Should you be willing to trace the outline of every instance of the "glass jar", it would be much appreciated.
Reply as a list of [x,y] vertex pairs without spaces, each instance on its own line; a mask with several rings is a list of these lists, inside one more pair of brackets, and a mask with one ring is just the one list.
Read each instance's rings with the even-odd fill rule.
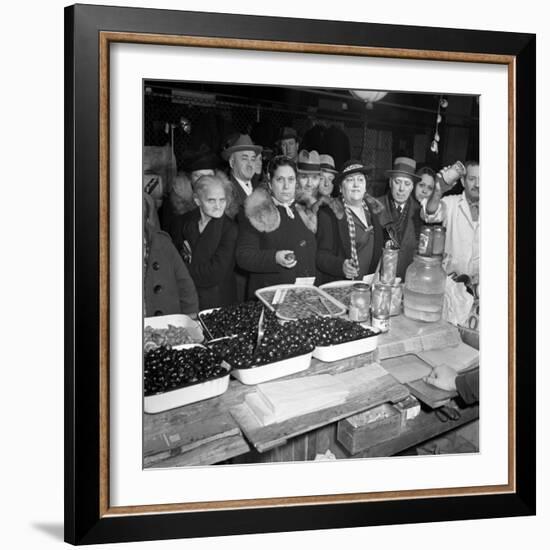
[[442,226],[434,226],[433,231],[433,241],[432,254],[435,256],[442,256],[444,252],[445,248],[446,228]]
[[391,295],[390,312],[390,316],[395,316],[401,313],[402,300],[403,292],[403,285],[400,278],[396,278],[395,283],[391,285]]
[[371,308],[372,312],[372,326],[382,332],[386,332],[389,330],[390,322],[391,296],[392,287],[389,285],[381,283],[376,283],[373,287]]
[[368,321],[370,309],[371,300],[370,285],[363,283],[357,283],[353,285],[350,297],[349,319],[353,321],[362,322]]
[[447,276],[441,265],[442,257],[427,257],[416,254],[413,261],[407,268],[404,287],[404,314],[410,318],[423,321],[436,322],[441,318]]
[[386,246],[383,250],[382,257],[382,263],[381,268],[380,281],[385,284],[393,284],[395,280],[396,276],[397,266],[399,254],[399,250],[398,249]]

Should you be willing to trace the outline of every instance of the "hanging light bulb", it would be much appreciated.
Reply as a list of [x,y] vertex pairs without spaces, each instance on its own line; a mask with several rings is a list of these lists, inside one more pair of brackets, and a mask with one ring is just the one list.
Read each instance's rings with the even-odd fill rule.
[[440,104],[441,108],[446,109],[448,107],[448,103],[447,99],[443,98],[440,99]]
[[434,140],[433,140],[430,147],[431,151],[435,154],[438,154],[438,143]]

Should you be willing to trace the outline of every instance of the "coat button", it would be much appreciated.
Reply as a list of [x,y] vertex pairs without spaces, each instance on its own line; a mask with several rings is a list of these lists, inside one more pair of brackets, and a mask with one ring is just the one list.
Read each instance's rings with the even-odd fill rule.
[[160,267],[158,262],[156,261],[154,261],[152,265],[153,270],[158,271]]
[[163,288],[162,285],[158,284],[160,285],[155,285],[153,289],[154,293],[157,294],[161,293]]
[[159,316],[163,315],[163,312],[160,310],[156,310],[154,313],[155,316]]

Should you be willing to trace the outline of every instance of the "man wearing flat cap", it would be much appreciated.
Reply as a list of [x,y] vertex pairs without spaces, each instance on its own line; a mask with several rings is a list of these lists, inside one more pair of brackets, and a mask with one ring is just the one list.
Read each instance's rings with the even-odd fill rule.
[[413,199],[414,184],[422,178],[416,174],[416,161],[407,157],[398,157],[394,160],[392,169],[386,171],[389,181],[389,188],[387,194],[380,198],[385,210],[379,217],[381,223],[385,229],[387,238],[391,240],[393,245],[399,248],[399,252],[396,276],[404,279],[406,269],[412,261],[417,249],[419,236],[422,223],[421,216],[421,209],[417,201]]
[[233,188],[233,195],[239,207],[243,205],[246,198],[252,194],[253,188],[252,180],[255,173],[256,166],[255,162],[257,154],[261,153],[262,147],[254,144],[249,136],[244,134],[239,134],[231,137],[222,153],[222,158],[228,161],[230,168],[230,177]]
[[296,130],[290,127],[283,127],[280,134],[279,139],[279,145],[281,152],[281,154],[289,158],[295,162],[297,161],[298,154],[299,148],[299,143],[298,136]]

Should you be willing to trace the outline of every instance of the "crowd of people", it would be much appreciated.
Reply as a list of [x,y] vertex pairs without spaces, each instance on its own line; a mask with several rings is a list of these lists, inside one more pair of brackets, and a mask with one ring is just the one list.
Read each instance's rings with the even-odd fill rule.
[[[370,168],[351,158],[337,169],[331,155],[300,149],[297,133],[291,128],[283,128],[278,145],[280,153],[266,159],[264,150],[244,134],[231,136],[220,155],[203,150],[192,158],[186,172],[179,172],[160,209],[144,194],[144,295],[146,316],[182,313],[193,316],[200,310],[241,302],[254,296],[254,291],[265,286],[293,282],[302,277],[315,278],[315,284],[344,279],[361,279],[379,268],[383,248],[389,244],[399,249],[397,276],[403,278],[417,250],[422,224],[442,224],[446,229],[444,268],[450,273],[477,280],[479,269],[479,164],[475,161],[465,161],[466,174],[452,188],[446,187],[444,176],[447,166],[437,173],[429,167],[418,168],[414,159],[403,156],[394,159],[392,168],[386,171],[388,190],[380,197],[371,196],[369,188]],[[225,169],[220,168],[220,158],[225,162]]]

